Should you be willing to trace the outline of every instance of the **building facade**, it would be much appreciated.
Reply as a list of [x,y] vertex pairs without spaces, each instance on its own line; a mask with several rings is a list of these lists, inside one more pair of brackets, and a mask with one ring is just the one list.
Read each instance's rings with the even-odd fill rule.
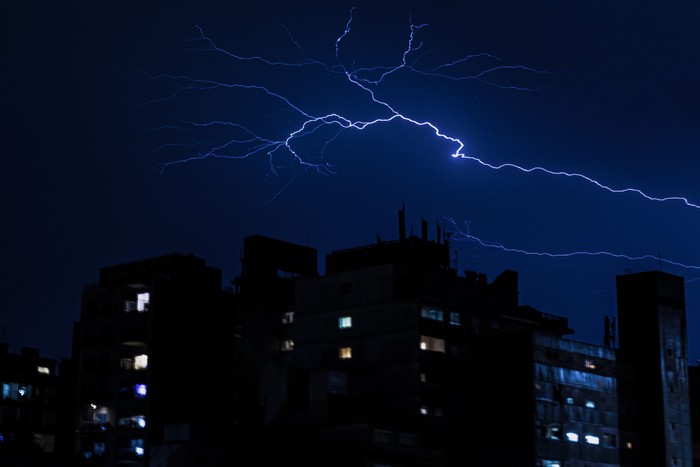
[[80,321],[74,324],[73,357],[76,372],[75,425],[78,435],[75,443],[76,455],[84,465],[139,465],[146,466],[169,465],[175,457],[183,460],[195,456],[201,465],[207,465],[217,459],[228,441],[227,432],[231,417],[209,402],[227,398],[225,364],[232,359],[225,343],[231,334],[232,294],[221,287],[221,271],[208,265],[197,257],[174,254],[101,269],[99,283],[85,287]]

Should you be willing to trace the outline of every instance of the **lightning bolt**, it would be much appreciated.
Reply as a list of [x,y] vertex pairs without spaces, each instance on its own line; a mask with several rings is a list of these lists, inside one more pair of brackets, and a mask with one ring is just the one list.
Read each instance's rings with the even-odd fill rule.
[[[507,90],[533,93],[543,86],[527,87],[497,81],[498,74],[516,71],[539,77],[553,73],[521,65],[505,65],[502,59],[490,53],[477,53],[435,66],[423,66],[427,53],[418,35],[429,25],[409,20],[406,44],[396,64],[381,66],[359,66],[355,61],[344,58],[348,53],[345,46],[352,34],[354,8],[349,11],[345,27],[334,43],[334,64],[308,57],[290,31],[282,25],[301,59],[294,61],[275,60],[259,55],[245,56],[221,48],[197,26],[197,37],[189,43],[189,49],[217,54],[237,64],[252,64],[268,68],[272,72],[281,69],[309,69],[339,78],[366,99],[362,112],[370,112],[373,117],[362,119],[352,118],[341,113],[318,113],[307,110],[292,99],[265,85],[240,82],[228,82],[171,74],[147,75],[149,79],[167,82],[174,86],[174,91],[159,99],[148,101],[144,105],[167,101],[186,93],[219,90],[241,91],[257,98],[270,100],[280,111],[279,123],[287,123],[291,129],[282,130],[276,135],[269,135],[241,123],[219,120],[202,122],[186,121],[157,128],[157,132],[214,129],[227,129],[228,137],[216,145],[203,141],[165,144],[155,149],[152,156],[159,162],[162,172],[176,165],[211,159],[246,159],[259,156],[267,157],[270,174],[277,175],[280,167],[295,167],[327,175],[336,173],[331,163],[324,161],[325,152],[344,132],[365,130],[370,127],[398,123],[426,130],[452,148],[451,157],[473,162],[491,170],[515,170],[526,174],[538,172],[551,176],[575,179],[614,194],[632,194],[653,202],[677,202],[697,210],[700,206],[681,196],[655,196],[636,188],[614,187],[581,173],[555,170],[539,166],[528,167],[509,163],[493,163],[465,152],[465,143],[457,136],[443,131],[436,122],[411,117],[383,96],[383,85],[389,80],[407,74],[452,81],[473,81]],[[510,253],[553,258],[588,256],[603,256],[634,261],[650,259],[685,269],[700,270],[700,266],[690,265],[653,255],[634,256],[603,251],[579,251],[564,253],[539,252],[507,247],[499,243],[483,240],[473,235],[468,228],[460,229],[454,221],[450,220],[455,229],[455,239]],[[187,156],[163,162],[155,156],[171,151],[186,151]],[[281,196],[296,178],[296,174],[275,193],[270,202]],[[300,148],[308,149],[308,145],[315,147],[314,157],[304,157]],[[477,72],[464,72],[475,63],[482,64]],[[274,131],[268,121],[264,131]],[[288,161],[282,165],[280,159]]]
[[689,270],[700,270],[700,266],[696,265],[688,264],[654,255],[648,254],[634,256],[606,251],[578,251],[558,253],[525,250],[525,249],[507,247],[500,243],[484,240],[472,234],[469,226],[469,222],[465,222],[465,227],[461,229],[453,218],[446,218],[446,221],[454,227],[454,232],[450,238],[456,241],[462,241],[474,243],[482,247],[499,250],[504,252],[520,254],[530,256],[554,258],[589,257],[593,257],[602,256],[633,261],[650,260],[654,260],[666,264]]
[[[162,74],[148,77],[154,80],[164,80],[178,84],[174,92],[160,99],[149,101],[143,105],[169,100],[187,92],[227,89],[259,94],[274,99],[284,110],[300,118],[300,123],[290,131],[277,137],[265,136],[242,124],[224,121],[188,122],[160,127],[156,131],[228,127],[233,133],[232,137],[217,145],[200,142],[186,144],[168,143],[153,150],[153,157],[160,165],[162,172],[173,166],[211,158],[230,159],[244,159],[261,155],[267,155],[270,174],[277,174],[276,155],[284,155],[304,170],[313,170],[320,174],[330,175],[335,173],[330,163],[312,161],[302,156],[296,148],[300,143],[314,137],[321,139],[318,155],[321,161],[326,150],[343,132],[350,130],[362,131],[369,127],[398,121],[427,130],[453,147],[452,157],[468,160],[493,170],[511,169],[525,173],[541,172],[548,175],[578,179],[615,194],[631,193],[656,202],[680,202],[689,207],[700,209],[699,205],[682,196],[653,196],[637,188],[610,186],[581,173],[554,170],[539,166],[527,167],[509,163],[492,163],[464,152],[465,144],[459,137],[445,133],[433,122],[414,118],[402,112],[389,102],[379,96],[381,86],[388,77],[404,72],[434,78],[458,81],[471,80],[504,89],[531,92],[542,88],[499,83],[492,78],[500,72],[516,70],[536,75],[553,73],[521,65],[504,65],[499,57],[489,53],[471,54],[453,61],[426,68],[421,66],[423,43],[417,40],[417,35],[429,25],[424,23],[416,24],[410,17],[407,42],[398,64],[390,66],[358,67],[346,64],[342,59],[344,43],[351,34],[354,8],[351,8],[343,31],[334,42],[336,64],[327,64],[307,56],[287,28],[282,26],[303,59],[296,61],[273,60],[262,56],[243,56],[221,48],[197,26],[198,34],[189,49],[213,52],[236,62],[260,64],[272,68],[300,68],[315,67],[326,73],[343,75],[347,82],[365,95],[376,116],[370,119],[352,119],[339,113],[319,115],[306,111],[286,97],[265,86],[254,84],[224,82],[181,75]],[[155,156],[169,150],[191,150],[195,152],[183,158],[162,162]],[[460,66],[476,60],[486,60],[494,63],[474,73],[460,73]]]

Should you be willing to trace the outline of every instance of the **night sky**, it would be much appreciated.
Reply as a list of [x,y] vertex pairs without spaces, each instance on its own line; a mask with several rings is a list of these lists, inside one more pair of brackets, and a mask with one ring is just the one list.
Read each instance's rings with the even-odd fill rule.
[[[97,281],[99,268],[171,253],[192,253],[224,271],[224,287],[238,275],[244,236],[260,234],[318,248],[321,273],[324,256],[330,251],[398,239],[397,212],[405,204],[407,228],[420,235],[421,220],[427,220],[434,240],[437,221],[451,232],[456,268],[485,273],[490,281],[507,268],[519,272],[520,303],[568,318],[576,339],[601,345],[604,315],[616,315],[615,276],[658,268],[685,277],[691,364],[700,358],[700,183],[700,6],[693,0],[556,1],[342,2],[257,2],[15,1],[0,6],[2,65],[1,251],[2,257],[0,324],[12,351],[28,345],[53,358],[69,357],[72,323],[79,319],[82,288]],[[394,120],[341,130],[340,126],[389,118]],[[320,123],[304,126],[305,120],[331,115]],[[453,157],[462,141],[465,158]],[[288,148],[282,142],[301,129]],[[414,33],[411,52],[407,53],[412,23]]]

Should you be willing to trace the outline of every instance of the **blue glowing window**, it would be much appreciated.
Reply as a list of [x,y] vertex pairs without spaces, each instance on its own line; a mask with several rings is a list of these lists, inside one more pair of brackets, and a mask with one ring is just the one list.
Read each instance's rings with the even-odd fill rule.
[[147,386],[144,384],[138,384],[134,385],[134,396],[137,398],[145,398],[147,395]]
[[338,327],[341,329],[351,328],[352,326],[352,317],[350,316],[344,316],[339,318],[338,323]]
[[441,310],[429,307],[423,307],[421,310],[421,317],[433,320],[439,321],[443,321],[443,311]]

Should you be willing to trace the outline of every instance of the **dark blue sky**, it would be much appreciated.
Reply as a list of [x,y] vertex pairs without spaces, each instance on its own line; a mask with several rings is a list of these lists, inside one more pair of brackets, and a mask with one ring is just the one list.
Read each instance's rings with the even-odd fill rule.
[[[519,271],[521,303],[569,318],[576,339],[601,344],[604,315],[615,315],[615,275],[658,268],[685,277],[691,362],[700,359],[700,273],[698,156],[700,152],[700,8],[694,1],[532,2],[478,0],[459,2],[332,2],[319,8],[312,2],[239,2],[27,1],[0,6],[2,29],[3,155],[1,161],[3,298],[0,323],[10,347],[33,346],[49,357],[69,356],[72,323],[78,319],[82,286],[96,281],[100,267],[176,252],[191,253],[224,270],[226,284],[237,275],[244,235],[262,234],[318,248],[320,254],[398,237],[397,212],[405,203],[408,226],[419,232],[421,219],[429,220],[433,239],[437,220],[455,230],[446,219],[477,237],[515,251],[483,246],[455,235],[457,269],[482,271],[491,280],[506,268]],[[436,135],[429,127],[398,120],[342,132],[327,145],[337,126],[330,125],[291,144],[304,163],[282,150],[241,159],[209,158],[163,168],[162,163],[189,157],[230,140],[251,137],[233,125],[192,126],[214,121],[242,124],[262,138],[280,142],[306,119],[279,99],[252,88],[175,91],[193,81],[147,78],[164,74],[227,84],[263,86],[314,117],[336,113],[357,123],[391,115],[339,71],[401,65],[412,21],[426,26],[415,32],[414,45],[423,45],[407,56],[407,65],[369,88],[397,112],[418,122],[432,122],[442,133],[465,143],[463,153],[493,165],[508,164],[581,174],[614,189],[635,188],[655,198],[678,196],[690,201],[651,201],[634,192],[612,193],[584,179],[485,166],[472,159],[453,158],[457,145]],[[232,58],[203,46],[197,26],[219,47],[240,57],[260,56],[274,62],[297,63],[314,60],[326,65],[288,66]],[[524,253],[608,252],[614,255],[541,256]],[[475,57],[451,67],[441,66],[481,52],[501,58]],[[351,30],[335,48],[354,6]],[[218,154],[241,156],[244,144]],[[306,164],[325,164],[330,174]],[[620,257],[653,256],[645,261]],[[478,75],[496,66],[509,67]]]

